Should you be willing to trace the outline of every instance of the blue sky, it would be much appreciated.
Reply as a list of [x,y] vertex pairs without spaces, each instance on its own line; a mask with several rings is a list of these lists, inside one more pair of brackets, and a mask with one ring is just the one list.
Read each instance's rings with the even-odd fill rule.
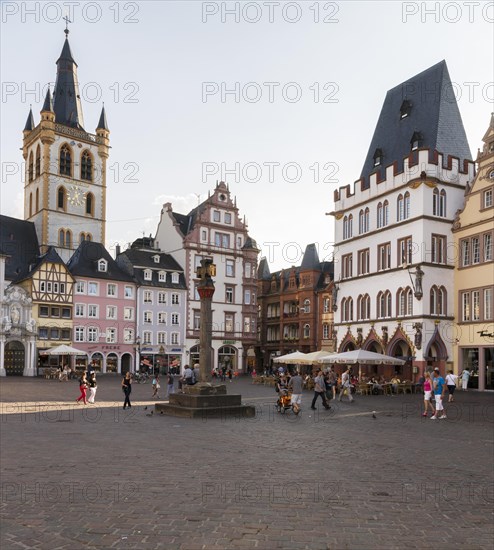
[[[330,254],[333,237],[333,218],[324,214],[333,209],[333,189],[358,179],[384,98],[387,90],[441,60],[446,59],[473,155],[481,144],[493,106],[493,4],[389,2],[150,2],[119,3],[111,2],[72,2],[69,44],[78,63],[86,130],[94,133],[103,100],[112,137],[107,207],[107,246],[111,250],[117,242],[124,246],[144,233],[154,235],[162,203],[171,201],[178,212],[188,213],[225,175],[238,206],[273,270],[299,263],[301,251],[311,242],[319,243],[321,260]],[[57,59],[63,45],[67,2],[7,2],[2,4],[1,61],[2,96],[1,113],[1,158],[2,164],[1,213],[22,218],[23,186],[20,173],[6,176],[7,169],[22,162],[22,132],[31,102],[37,124],[46,84],[55,80]]]

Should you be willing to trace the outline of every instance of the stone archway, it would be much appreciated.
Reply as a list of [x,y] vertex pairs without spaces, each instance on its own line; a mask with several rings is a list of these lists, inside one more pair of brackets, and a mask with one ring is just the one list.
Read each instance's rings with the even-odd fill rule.
[[4,364],[7,376],[22,376],[25,368],[25,346],[19,341],[11,341],[6,344],[5,349]]
[[132,371],[132,355],[129,353],[124,353],[121,358],[121,374],[125,374]]

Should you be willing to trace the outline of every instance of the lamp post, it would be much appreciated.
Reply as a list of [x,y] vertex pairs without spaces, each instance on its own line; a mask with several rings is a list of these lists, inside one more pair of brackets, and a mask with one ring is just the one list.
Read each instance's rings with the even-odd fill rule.
[[212,278],[216,273],[216,266],[208,258],[201,260],[201,266],[197,268],[197,274],[199,281],[197,288],[201,300],[200,315],[200,358],[199,362],[200,370],[199,380],[201,384],[211,383],[212,359],[212,300],[215,290],[214,283]]

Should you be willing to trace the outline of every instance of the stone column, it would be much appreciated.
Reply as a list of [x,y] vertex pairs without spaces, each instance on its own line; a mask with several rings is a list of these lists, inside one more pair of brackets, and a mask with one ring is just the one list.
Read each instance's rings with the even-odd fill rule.
[[215,289],[211,274],[214,273],[214,264],[207,260],[201,260],[202,267],[197,269],[200,280],[197,289],[201,299],[200,318],[200,372],[199,381],[202,385],[211,383],[212,358],[212,299]]

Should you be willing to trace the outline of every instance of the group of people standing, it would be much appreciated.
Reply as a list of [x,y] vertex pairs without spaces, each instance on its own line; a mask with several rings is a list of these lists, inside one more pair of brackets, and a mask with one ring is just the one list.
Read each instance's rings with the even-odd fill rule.
[[[84,405],[91,404],[95,404],[95,399],[97,387],[96,374],[94,371],[89,374],[89,379],[86,372],[83,372],[79,381],[79,385],[80,395],[76,400],[77,403],[83,402]],[[86,399],[88,388],[89,390],[89,397]]]

